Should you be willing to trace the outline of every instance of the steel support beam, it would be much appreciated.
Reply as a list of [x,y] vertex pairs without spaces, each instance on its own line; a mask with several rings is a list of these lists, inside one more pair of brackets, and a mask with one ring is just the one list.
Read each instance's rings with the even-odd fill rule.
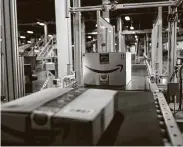
[[148,29],[144,30],[126,30],[122,31],[121,35],[122,33],[122,35],[126,35],[135,34],[133,35],[138,34],[151,34],[152,32],[152,30],[151,29]]
[[100,36],[100,18],[101,14],[100,11],[97,11],[97,15],[96,13],[97,17],[97,47],[96,51],[99,52],[101,51]]
[[112,9],[114,10],[125,9],[140,8],[148,8],[157,7],[172,6],[176,3],[172,1],[161,1],[159,2],[153,2],[137,3],[121,4],[117,4],[113,6],[109,4],[107,5],[90,6],[82,7],[74,7],[69,10],[72,12],[81,11],[85,12],[83,11],[100,11],[105,10],[105,11],[109,10],[108,11]]
[[2,9],[2,34],[2,52],[4,65],[4,84],[5,96],[8,102],[9,101],[14,100],[20,96],[19,89],[21,88],[19,82],[20,81],[19,76],[19,61],[18,42],[18,38],[17,21],[16,0],[2,0],[2,5],[0,5],[0,6]]
[[[176,65],[177,53],[177,46],[176,48],[177,44],[177,22],[175,21],[171,22],[169,22],[168,27],[168,52],[169,52],[168,55],[168,73],[169,81],[170,79],[173,74],[175,65]],[[174,12],[172,13],[176,13],[177,12],[177,8],[175,7],[169,7],[169,13]],[[175,76],[172,81],[172,82],[176,82],[177,80],[177,79]]]
[[[78,85],[82,85],[83,81],[82,78],[83,80],[82,72],[83,74],[82,69],[82,46],[81,48],[82,40],[82,29],[81,18],[81,14],[80,12],[76,12],[73,17],[73,19],[74,25],[73,23],[74,29],[74,54],[75,56],[74,60],[75,66],[74,64],[74,69],[76,73],[76,81]],[[73,3],[74,7],[80,7],[81,5],[81,4],[80,0],[73,0]]]
[[117,48],[117,52],[121,52],[122,50],[122,34],[121,36],[122,28],[122,21],[121,16],[117,18],[117,27],[118,37]]
[[45,41],[44,39],[45,42],[45,46],[47,44],[48,40],[48,27],[46,23],[44,23],[44,35]]
[[[109,14],[109,10],[104,10],[102,13],[102,17],[108,22],[110,22],[110,20],[109,17],[110,19]],[[102,4],[105,5],[109,4],[111,2],[108,0],[102,0]]]
[[[72,63],[72,53],[71,36],[71,22],[70,17],[68,18],[66,18],[65,3],[67,1],[61,0],[55,0],[55,4],[56,22],[57,43],[58,59],[58,78],[61,78],[67,75],[68,75],[69,71],[69,67],[71,67]],[[68,5],[70,5],[68,0],[67,6]]]
[[158,70],[158,74],[162,75],[163,69],[163,60],[162,62],[163,58],[162,54],[163,50],[163,47],[162,40],[163,42],[162,37],[162,7],[159,7],[158,10],[158,36],[159,36],[157,41],[158,43],[158,53],[157,51],[158,55],[158,63],[159,65]]

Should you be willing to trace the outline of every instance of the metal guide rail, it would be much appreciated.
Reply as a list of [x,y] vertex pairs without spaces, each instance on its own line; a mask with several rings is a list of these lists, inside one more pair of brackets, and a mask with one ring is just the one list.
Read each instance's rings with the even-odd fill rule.
[[[183,144],[183,139],[182,135],[180,131],[173,115],[169,107],[163,94],[164,93],[159,92],[159,90],[157,84],[151,79],[152,75],[152,73],[150,72],[148,72],[149,76],[147,79],[147,81],[149,84],[149,88],[148,88],[153,94],[155,102],[155,104],[157,111],[158,116],[160,125],[161,127],[161,132],[163,133],[164,139],[164,143],[165,145],[182,146]],[[150,70],[151,68],[148,63],[149,62],[146,62],[147,68],[147,70]]]
[[155,103],[156,104],[157,112],[161,128],[161,132],[162,132],[164,137],[164,141],[165,145],[182,146],[183,144],[183,138],[173,115],[167,103],[163,94],[159,92],[155,92],[153,93],[154,97]]

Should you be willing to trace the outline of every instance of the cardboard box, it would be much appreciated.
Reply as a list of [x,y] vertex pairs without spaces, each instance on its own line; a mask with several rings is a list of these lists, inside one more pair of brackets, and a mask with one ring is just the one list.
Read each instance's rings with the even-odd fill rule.
[[2,106],[1,114],[2,118],[2,142],[6,144],[7,143],[11,143],[14,145],[75,145],[96,145],[99,140],[101,136],[107,128],[109,124],[113,118],[115,111],[115,101],[114,97],[117,91],[108,90],[90,89],[81,88],[77,89],[71,89],[51,88],[39,92],[16,100],[3,105]]
[[121,86],[125,86],[130,82],[131,78],[131,53],[85,53],[83,57],[83,76],[84,84],[87,85],[104,85]]

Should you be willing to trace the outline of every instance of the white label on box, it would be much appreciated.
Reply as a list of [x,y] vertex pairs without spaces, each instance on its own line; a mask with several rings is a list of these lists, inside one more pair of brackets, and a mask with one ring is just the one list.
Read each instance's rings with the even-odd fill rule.
[[91,115],[94,111],[93,110],[84,108],[69,108],[67,109],[63,112],[69,113],[67,112],[72,113],[77,113]]

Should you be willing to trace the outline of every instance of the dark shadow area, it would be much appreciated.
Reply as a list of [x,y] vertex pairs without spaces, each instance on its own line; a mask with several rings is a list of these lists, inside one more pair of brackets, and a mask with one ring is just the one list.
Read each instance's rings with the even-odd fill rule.
[[116,139],[118,135],[119,130],[124,120],[124,118],[123,114],[118,111],[117,111],[113,119],[107,129],[101,137],[99,141],[96,146],[113,146],[115,143]]

